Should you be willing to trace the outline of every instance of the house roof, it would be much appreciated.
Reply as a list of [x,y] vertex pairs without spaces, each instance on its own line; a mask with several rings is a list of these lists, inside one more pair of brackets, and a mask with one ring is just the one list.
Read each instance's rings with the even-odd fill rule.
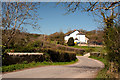
[[76,35],[86,35],[84,34],[81,32],[80,32]]
[[89,40],[86,36],[85,39],[85,40]]
[[70,31],[66,33],[66,36],[68,36],[74,32],[76,31],[80,32],[76,35],[84,35],[81,31],[77,30],[72,30],[74,31]]

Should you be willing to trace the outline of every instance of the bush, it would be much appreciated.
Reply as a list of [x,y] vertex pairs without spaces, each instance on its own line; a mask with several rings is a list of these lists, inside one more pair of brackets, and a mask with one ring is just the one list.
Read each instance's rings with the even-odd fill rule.
[[2,62],[4,63],[2,63],[3,67],[5,65],[10,65],[20,63],[25,63],[25,64],[29,63],[33,61],[38,62],[43,62],[45,60],[45,56],[43,55],[10,55],[6,54],[3,56],[5,56]]
[[87,52],[85,53],[92,52],[95,50],[93,48],[89,48],[88,49],[87,48],[85,52]]
[[32,47],[42,47],[43,46],[43,42],[39,41],[36,41],[30,45],[34,46]]
[[69,47],[70,46],[74,46],[75,44],[74,45],[74,41],[73,37],[70,37],[67,43]]
[[60,50],[67,51],[71,51],[77,53],[75,54],[79,54],[83,55],[85,51],[84,49],[77,48],[69,47],[69,46],[57,45],[56,48]]
[[76,54],[73,52],[64,51],[52,49],[48,49],[48,54],[49,54],[52,61],[55,62],[69,62],[76,59]]
[[50,55],[48,53],[44,53],[44,61],[51,62]]
[[120,25],[116,25],[112,23],[110,24],[112,25],[107,25],[105,29],[104,30],[104,42],[106,47],[107,53],[107,58],[111,65],[112,66],[113,66],[112,62],[113,63],[117,64],[115,65],[114,66],[114,71],[113,68],[109,69],[113,71],[113,72],[117,70],[115,70],[116,66],[119,72],[120,69]]
[[14,48],[15,53],[16,52],[39,52],[41,47],[43,47],[43,42],[39,41],[34,41],[36,42],[31,42],[24,46],[21,46]]

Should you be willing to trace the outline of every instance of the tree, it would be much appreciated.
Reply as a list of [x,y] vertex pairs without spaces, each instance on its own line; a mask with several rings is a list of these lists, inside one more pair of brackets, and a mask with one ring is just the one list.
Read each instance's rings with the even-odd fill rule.
[[[2,45],[8,46],[7,45],[16,34],[18,30],[23,30],[21,29],[25,28],[25,25],[30,25],[34,28],[36,28],[37,24],[36,22],[38,19],[39,18],[35,16],[39,15],[37,14],[37,10],[39,3],[22,2],[21,2],[3,2],[2,5],[2,29],[5,30],[12,30],[12,31],[9,35],[9,36],[5,44]],[[8,35],[7,33],[6,35]]]
[[54,33],[50,35],[49,34],[49,39],[52,41],[57,41],[58,44],[62,44],[63,46],[64,42],[64,38],[65,34],[62,32],[58,32]]
[[89,38],[89,43],[91,44],[95,44],[99,45],[103,44],[103,30],[91,30],[93,31],[88,31],[84,34]]
[[[116,64],[111,66],[117,67],[115,66],[119,64],[117,71],[119,71],[120,70],[119,57],[120,59],[119,53],[120,55],[119,47],[118,45],[120,41],[119,34],[120,36],[120,31],[119,27],[120,27],[119,19],[117,19],[120,14],[118,14],[118,6],[120,6],[119,1],[114,1],[116,2],[86,2],[88,3],[77,2],[65,3],[65,6],[69,14],[69,12],[74,12],[77,10],[78,10],[78,8],[83,11],[89,12],[93,12],[93,13],[101,18],[104,23],[105,27],[104,25],[104,42],[107,49],[108,57],[109,62],[112,62]],[[117,24],[118,26],[116,27],[115,25]],[[115,57],[114,58],[114,59],[111,58]],[[115,71],[115,70],[116,69],[112,70]],[[109,64],[111,65],[111,63]]]
[[105,22],[106,26],[109,22],[110,21],[114,20],[112,21],[116,20],[115,19],[119,22],[116,18],[117,18],[118,14],[118,9],[117,9],[119,5],[120,7],[119,1],[113,2],[99,2],[95,1],[97,2],[83,2],[85,3],[81,2],[69,2],[64,4],[65,8],[67,9],[67,13],[73,12],[73,13],[77,10],[79,10],[89,12],[93,12],[93,13],[101,18],[102,18],[103,22]]
[[[104,31],[104,44],[105,44],[108,55],[107,58],[110,63],[111,66],[114,66],[112,67],[110,67],[109,70],[111,72],[118,73],[120,69],[120,60],[119,62],[120,56],[120,44],[119,46],[120,42],[120,25],[119,25],[115,23],[115,24],[110,25],[105,28]],[[117,31],[119,32],[116,32]]]
[[73,37],[70,37],[68,40],[67,44],[69,45],[67,46],[74,46],[74,44],[75,46]]

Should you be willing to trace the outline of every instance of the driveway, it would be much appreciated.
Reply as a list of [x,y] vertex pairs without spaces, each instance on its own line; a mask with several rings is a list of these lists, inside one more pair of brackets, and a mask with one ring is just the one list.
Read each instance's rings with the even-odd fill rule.
[[78,56],[76,57],[80,60],[76,63],[71,65],[57,66],[50,66],[40,67],[28,69],[20,71],[7,73],[5,74],[3,74],[3,78],[94,78],[99,70],[104,67],[104,64],[102,62],[92,59],[88,58],[84,56]]

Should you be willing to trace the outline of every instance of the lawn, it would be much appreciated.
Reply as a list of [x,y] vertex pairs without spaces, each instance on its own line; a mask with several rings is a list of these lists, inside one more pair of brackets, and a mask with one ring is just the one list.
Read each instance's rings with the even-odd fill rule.
[[92,49],[92,52],[99,52],[106,53],[105,49],[102,47],[94,47],[82,46],[74,45],[76,46],[71,46],[69,47],[79,48],[87,50]]

